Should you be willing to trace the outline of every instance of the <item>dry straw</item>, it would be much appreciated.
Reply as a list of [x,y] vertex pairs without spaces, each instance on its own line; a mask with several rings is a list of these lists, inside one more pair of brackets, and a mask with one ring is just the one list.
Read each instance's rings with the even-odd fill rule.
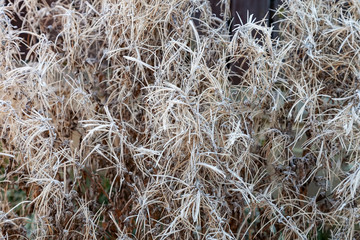
[[[272,29],[250,18],[248,23],[238,26],[231,38],[227,31],[227,23],[213,16],[208,1],[146,0],[59,1],[49,4],[44,1],[26,0],[5,5],[0,1],[0,123],[1,142],[0,161],[0,239],[327,239],[360,239],[359,191],[360,105],[360,4],[358,0],[297,0],[287,1],[279,8],[280,30],[278,39],[271,39]],[[235,62],[242,62],[248,65],[239,85],[232,86],[228,79],[234,74],[228,67]],[[11,20],[18,11],[24,11],[21,28],[12,27]],[[30,48],[25,60],[19,53],[22,41]],[[227,1],[220,1],[228,11]],[[28,39],[20,38],[26,32]]]

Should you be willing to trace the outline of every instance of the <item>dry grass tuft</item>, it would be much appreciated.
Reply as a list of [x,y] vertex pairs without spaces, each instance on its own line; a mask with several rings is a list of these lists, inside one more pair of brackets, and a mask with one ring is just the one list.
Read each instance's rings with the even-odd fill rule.
[[[359,185],[360,179],[360,117],[360,4],[358,0],[345,1],[299,0],[285,1],[278,11],[280,18],[280,38],[271,40],[272,29],[250,18],[248,23],[238,26],[232,38],[228,35],[226,22],[214,17],[207,1],[160,0],[94,1],[58,1],[48,5],[45,1],[28,0],[6,5],[0,1],[0,123],[0,239],[321,239],[360,239]],[[239,85],[232,86],[228,79],[235,74],[228,69],[236,61],[247,65]],[[19,9],[26,10],[21,28],[15,28],[10,21]],[[29,51],[25,59],[21,59],[20,44],[28,44]],[[21,38],[26,32],[28,40]]]

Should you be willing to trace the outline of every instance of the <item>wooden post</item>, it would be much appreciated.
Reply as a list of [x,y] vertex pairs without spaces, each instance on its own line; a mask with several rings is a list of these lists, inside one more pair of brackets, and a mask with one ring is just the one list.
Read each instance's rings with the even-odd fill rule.
[[[237,25],[243,23],[244,25],[247,21],[249,16],[252,14],[257,21],[262,20],[265,16],[267,19],[266,25],[273,26],[274,21],[276,21],[276,17],[274,17],[274,11],[277,7],[280,4],[281,0],[231,0],[230,5],[230,9],[232,17],[232,21],[229,29],[231,34],[233,32]],[[248,68],[248,64],[246,59],[239,59],[237,62],[233,63],[230,67],[233,73],[234,73],[238,76],[232,76],[230,80],[231,80],[233,84],[239,84],[241,81],[241,76],[246,72]],[[209,0],[213,13],[217,15],[217,17],[221,17],[222,8],[220,10],[220,4],[218,4],[220,0]],[[274,29],[278,29],[276,25],[274,25]],[[273,36],[277,36],[276,32]]]
[[270,8],[270,0],[232,0],[230,6],[233,19],[232,27],[231,30],[233,30],[234,29],[236,25],[241,23],[240,20],[244,23],[248,22],[247,21],[248,15],[249,17],[252,13],[256,19],[259,20],[263,19],[267,14]]
[[271,0],[270,3],[270,11],[269,18],[270,22],[269,25],[273,27],[273,32],[272,37],[276,37],[280,34],[278,34],[279,27],[277,23],[276,23],[279,19],[275,14],[276,9],[281,5],[282,0]]
[[[268,17],[268,12],[270,8],[270,0],[232,0],[230,8],[231,8],[231,12],[233,19],[230,29],[231,33],[236,29],[237,25],[241,24],[241,23],[245,24],[252,13],[257,22],[265,17],[269,18]],[[241,79],[244,74],[248,70],[249,66],[248,60],[245,58],[240,58],[239,60],[233,63],[230,67],[234,75],[230,77],[231,82],[236,85],[241,83]],[[267,18],[267,25],[269,21]]]

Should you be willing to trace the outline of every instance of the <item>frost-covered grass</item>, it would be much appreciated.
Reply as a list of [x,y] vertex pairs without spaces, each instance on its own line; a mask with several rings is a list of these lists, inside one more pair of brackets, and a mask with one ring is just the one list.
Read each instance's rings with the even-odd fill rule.
[[[360,138],[359,124],[360,106],[360,2],[356,0],[345,1],[297,0],[286,1],[281,8],[280,38],[271,40],[272,31],[263,23],[252,20],[236,29],[233,39],[228,34],[226,22],[214,17],[207,1],[161,0],[144,0],[60,1],[47,5],[45,1],[25,0],[23,4],[0,5],[0,134],[1,138],[0,171],[0,238],[9,239],[316,239],[328,237],[335,239],[360,239],[359,226]],[[235,74],[228,69],[234,61],[248,65],[239,85],[232,86],[228,78]],[[26,59],[21,60],[18,48],[21,42],[20,33],[29,33],[29,52]],[[10,23],[12,16],[20,8],[26,9],[22,28],[15,29]],[[193,20],[195,12],[200,12],[200,20]],[[260,38],[253,38],[255,31]]]

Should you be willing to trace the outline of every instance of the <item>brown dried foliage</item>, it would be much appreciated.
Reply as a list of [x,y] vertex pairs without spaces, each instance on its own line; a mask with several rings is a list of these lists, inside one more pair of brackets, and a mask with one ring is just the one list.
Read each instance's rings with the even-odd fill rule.
[[[0,130],[1,135],[0,170],[0,237],[6,239],[274,239],[315,239],[326,232],[332,239],[353,239],[359,237],[359,197],[360,167],[359,163],[360,55],[360,3],[356,0],[298,0],[286,1],[280,8],[280,38],[271,40],[272,29],[252,20],[236,28],[233,39],[228,35],[226,22],[214,17],[207,1],[147,0],[57,1],[50,4],[44,1],[24,0],[22,4],[0,5],[0,63]],[[237,86],[229,84],[231,63],[246,59],[248,66]],[[11,20],[20,5],[25,12],[20,29],[11,25]],[[21,61],[20,44],[28,45],[27,59]],[[195,25],[192,17],[196,14],[200,18]],[[30,40],[22,39],[20,34],[28,34]]]

